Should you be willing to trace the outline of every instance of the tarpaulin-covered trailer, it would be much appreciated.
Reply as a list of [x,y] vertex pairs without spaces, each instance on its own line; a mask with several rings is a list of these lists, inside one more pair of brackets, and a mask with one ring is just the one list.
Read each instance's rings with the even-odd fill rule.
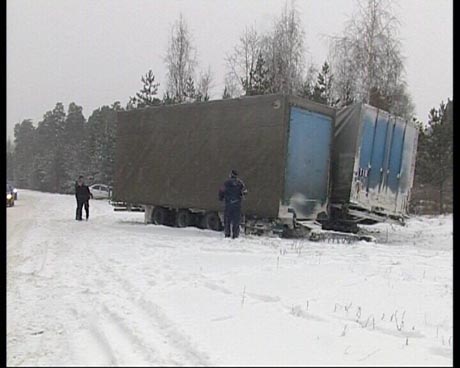
[[272,219],[293,217],[294,212],[297,219],[314,219],[319,213],[327,211],[329,192],[330,156],[335,110],[331,108],[296,97],[283,95],[264,95],[206,102],[169,105],[119,112],[118,121],[115,176],[113,195],[114,200],[140,204],[156,208],[168,209],[170,213],[185,210],[195,213],[216,213],[223,210],[216,193],[233,168],[237,170],[249,191],[243,203],[243,213],[247,216]]
[[337,114],[333,143],[332,164],[332,174],[331,207],[339,211],[330,214],[341,216],[347,214],[357,219],[361,218],[378,220],[383,216],[401,218],[407,215],[408,205],[413,182],[417,147],[418,132],[413,123],[382,110],[362,103],[358,103],[340,110]]

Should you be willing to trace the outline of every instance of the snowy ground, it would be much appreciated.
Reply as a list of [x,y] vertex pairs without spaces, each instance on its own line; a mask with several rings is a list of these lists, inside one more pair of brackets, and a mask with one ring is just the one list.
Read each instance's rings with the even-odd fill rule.
[[16,206],[7,210],[7,366],[112,365],[170,365],[280,366],[337,365],[452,365],[453,334],[452,253],[452,216],[430,218],[420,217],[410,220],[405,228],[381,224],[369,228],[379,230],[377,243],[332,244],[254,237],[244,237],[235,241],[222,238],[222,234],[193,228],[179,229],[143,224],[143,213],[115,212],[106,201],[91,201],[91,217],[89,222],[74,221],[75,201],[73,196],[49,194],[21,190]]

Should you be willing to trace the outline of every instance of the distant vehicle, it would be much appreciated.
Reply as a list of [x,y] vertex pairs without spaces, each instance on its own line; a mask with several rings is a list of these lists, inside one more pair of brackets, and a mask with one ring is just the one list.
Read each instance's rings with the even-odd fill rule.
[[14,182],[10,181],[7,181],[7,184],[11,186],[13,190],[14,198],[16,201],[18,198],[18,192],[15,186]]
[[107,185],[103,184],[94,184],[89,187],[94,199],[109,199],[111,196],[111,187]]
[[11,185],[7,184],[6,187],[6,203],[7,207],[11,207],[14,206],[15,197],[13,191],[14,189]]

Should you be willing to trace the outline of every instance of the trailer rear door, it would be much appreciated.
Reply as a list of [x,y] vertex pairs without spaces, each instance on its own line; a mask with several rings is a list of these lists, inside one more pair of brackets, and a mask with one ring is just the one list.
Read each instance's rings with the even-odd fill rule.
[[328,196],[329,170],[332,134],[332,118],[328,116],[296,107],[290,107],[289,133],[286,165],[284,203],[296,211],[296,216],[300,219],[315,218],[318,213],[326,210]]

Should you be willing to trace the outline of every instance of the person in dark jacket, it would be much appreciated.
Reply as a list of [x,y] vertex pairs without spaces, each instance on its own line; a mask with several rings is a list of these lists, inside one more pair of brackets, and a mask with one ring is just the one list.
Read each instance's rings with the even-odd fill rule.
[[241,206],[242,200],[247,191],[246,187],[242,180],[238,178],[238,173],[232,169],[229,179],[225,181],[219,192],[219,201],[225,201],[224,220],[224,229],[225,237],[231,237],[234,239],[238,237],[240,228]]
[[75,194],[77,202],[76,216],[76,220],[82,221],[82,210],[83,206],[85,207],[86,219],[87,221],[89,217],[89,199],[94,197],[90,191],[89,187],[84,184],[83,176],[80,176],[77,181],[75,187]]

